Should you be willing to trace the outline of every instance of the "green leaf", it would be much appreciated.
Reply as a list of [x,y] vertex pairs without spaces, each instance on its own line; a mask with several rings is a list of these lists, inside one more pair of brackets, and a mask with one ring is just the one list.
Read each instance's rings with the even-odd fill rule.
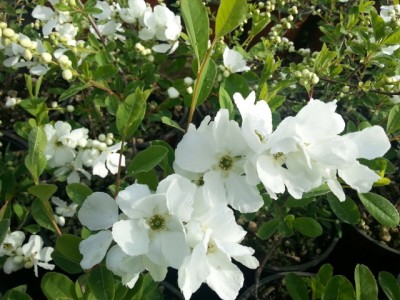
[[323,232],[322,226],[315,219],[308,217],[299,217],[293,220],[293,227],[297,230],[302,234],[309,237],[315,237],[320,236]]
[[354,225],[359,223],[360,219],[360,213],[357,205],[350,197],[346,197],[345,201],[343,202],[339,201],[333,194],[329,194],[327,197],[328,202],[331,208],[337,217],[342,221],[346,223]]
[[293,300],[307,300],[309,299],[308,294],[308,289],[306,284],[304,280],[298,275],[294,273],[289,273],[285,275],[285,282],[287,291]]
[[41,184],[39,185],[30,187],[29,189],[28,187],[28,192],[38,198],[43,201],[48,201],[50,198],[57,190],[58,189],[56,185],[52,184]]
[[223,84],[223,86],[226,91],[231,98],[233,98],[234,93],[239,92],[242,96],[246,98],[250,92],[249,86],[247,81],[243,75],[235,74],[229,74],[231,75],[227,78],[226,78]]
[[204,69],[197,80],[199,80],[199,92],[197,96],[196,105],[197,106],[201,104],[205,101],[209,94],[214,84],[217,73],[217,67],[214,61],[215,60],[209,59],[204,67]]
[[386,45],[396,45],[400,44],[400,31],[397,27],[397,30],[392,33],[385,39],[384,38],[383,44]]
[[55,225],[54,227],[55,221],[53,215],[53,211],[48,201],[43,201],[39,199],[35,199],[32,204],[31,207],[31,212],[34,219],[41,227],[48,229],[55,232],[56,230]]
[[92,269],[88,277],[88,282],[90,289],[96,298],[102,300],[102,299],[107,300],[113,299],[115,290],[114,285],[113,273],[104,266],[99,266],[93,269]]
[[385,294],[389,300],[399,300],[400,298],[400,285],[398,280],[390,273],[385,271],[380,271],[378,277],[379,285],[380,285]]
[[1,183],[0,190],[0,201],[4,201],[3,200],[7,201],[11,200],[15,192],[16,182],[15,176],[13,172],[11,171],[6,171],[1,175],[0,179]]
[[205,6],[201,0],[181,0],[181,12],[185,25],[191,46],[192,46],[196,57],[200,65],[203,60],[207,51],[209,36],[209,21],[207,12]]
[[174,150],[171,146],[171,145],[164,141],[160,140],[155,140],[151,142],[151,146],[158,145],[158,146],[162,146],[168,149],[168,152],[161,163],[160,162],[160,167],[164,170],[165,176],[165,177],[169,175],[174,173],[173,165],[175,158],[175,154]]
[[365,265],[358,264],[355,269],[354,280],[355,278],[356,300],[374,300],[378,299],[378,287],[374,276],[367,266],[363,266]]
[[180,131],[184,133],[185,133],[185,130],[182,128],[180,126],[177,122],[174,121],[170,118],[166,116],[162,116],[161,119],[162,123],[163,123],[169,126],[179,130]]
[[385,35],[385,31],[386,25],[382,17],[381,17],[377,14],[375,10],[371,10],[370,12],[371,18],[371,22],[374,33],[374,36],[377,41],[378,41]]
[[5,219],[0,221],[0,245],[2,244],[10,228],[10,219]]
[[229,112],[229,118],[232,119],[233,119],[234,113],[234,106],[232,100],[230,96],[224,88],[224,84],[222,84],[220,85],[219,94],[219,104],[221,109],[227,109]]
[[2,299],[3,300],[32,300],[31,295],[30,297],[27,293],[16,288],[14,288],[10,290],[6,292],[6,293]]
[[31,174],[36,184],[40,183],[39,182],[39,178],[45,168],[47,164],[47,160],[45,156],[45,150],[47,142],[47,138],[44,129],[41,127],[36,127],[32,129],[29,135],[28,144],[29,142],[29,147],[28,154],[25,158],[25,165]]
[[246,0],[221,0],[221,2],[217,13],[215,29],[215,38],[219,38],[229,33],[235,29],[243,22],[247,15],[247,11],[248,9]]
[[325,286],[332,277],[333,273],[333,266],[327,263],[323,265],[322,265],[318,271],[316,278],[319,281]]
[[257,235],[260,239],[265,240],[269,238],[275,233],[279,226],[279,220],[277,219],[272,219],[264,223],[258,228]]
[[155,191],[157,188],[159,182],[158,179],[156,171],[153,168],[151,171],[138,173],[135,175],[137,182],[137,183],[144,184],[148,185],[151,190]]
[[324,195],[330,192],[330,189],[327,184],[322,184],[322,185],[318,187],[311,190],[310,191],[303,194],[303,198],[314,197],[315,197],[319,196]]
[[94,192],[90,189],[90,188],[83,184],[79,183],[72,183],[68,185],[67,184],[66,191],[68,196],[71,200],[79,205],[82,205],[86,198]]
[[391,202],[385,198],[379,195],[372,193],[363,193],[365,194],[358,193],[359,198],[368,212],[380,223],[385,226],[390,227],[394,227],[398,225],[400,220],[399,213],[395,206]]
[[389,113],[388,118],[386,129],[387,134],[391,134],[395,132],[400,129],[400,105],[396,105],[392,107]]
[[80,237],[69,234],[63,234],[57,238],[55,249],[57,252],[56,258],[53,251],[52,255],[54,262],[66,271],[70,273],[75,274],[83,271],[80,265],[80,261],[81,261],[83,257],[79,250],[79,245],[82,240]]
[[59,98],[59,101],[63,101],[71,97],[81,91],[89,87],[89,85],[88,84],[78,83],[76,84],[74,84],[62,93]]
[[135,92],[129,95],[123,102],[119,104],[118,109],[116,115],[116,123],[118,131],[124,139],[126,139],[133,135],[133,134],[139,126],[143,119],[145,114],[146,105],[146,101],[151,91],[149,90],[143,91],[138,87]]
[[158,288],[158,284],[154,282],[152,278],[149,273],[146,274],[140,277],[142,277],[141,285],[133,297],[126,299],[127,300],[159,300],[163,299],[162,293],[161,292]]
[[116,66],[109,64],[98,67],[96,70],[93,74],[93,79],[97,81],[105,81],[110,79],[118,74],[118,70]]
[[75,286],[71,279],[65,275],[60,273],[52,272],[48,272],[44,274],[41,283],[41,288],[45,296],[49,299],[61,299],[59,298],[66,299],[76,299]]
[[315,198],[314,197],[310,197],[306,198],[304,197],[301,199],[296,199],[290,196],[285,203],[285,206],[288,207],[292,208],[297,207],[303,207],[310,204],[310,203],[314,202]]
[[324,300],[352,300],[356,299],[354,289],[350,281],[344,276],[340,275],[336,275],[329,280],[326,286],[323,294],[321,299]]
[[143,172],[147,172],[155,168],[164,158],[167,154],[169,150],[165,147],[160,145],[154,145],[142,151],[137,154],[129,165],[127,169],[128,174],[135,174]]

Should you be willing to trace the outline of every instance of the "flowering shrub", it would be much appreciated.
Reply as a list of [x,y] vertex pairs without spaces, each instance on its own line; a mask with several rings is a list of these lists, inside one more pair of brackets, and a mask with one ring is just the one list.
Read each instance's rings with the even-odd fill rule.
[[[187,300],[205,283],[222,299],[236,299],[245,281],[237,262],[250,269],[261,268],[252,248],[244,244],[246,231],[237,220],[251,221],[254,215],[271,212],[271,218],[257,229],[260,240],[276,235],[290,236],[298,234],[314,237],[323,234],[322,222],[312,215],[294,216],[289,202],[305,207],[315,201],[325,201],[336,217],[332,222],[360,223],[359,204],[386,227],[399,226],[399,214],[392,200],[378,194],[378,185],[389,189],[397,184],[400,76],[399,71],[400,40],[399,5],[383,5],[360,1],[268,1],[222,0],[218,5],[198,0],[159,2],[139,0],[117,1],[43,0],[17,3],[17,9],[2,1],[5,10],[0,17],[0,50],[2,90],[2,155],[0,159],[0,264],[6,274],[33,267],[35,276],[42,275],[41,288],[47,299],[66,298],[137,299],[146,291],[149,300],[161,297],[155,283],[165,280],[169,267],[177,270],[177,284]],[[305,21],[314,26],[310,31],[300,31]],[[12,289],[5,296],[25,291]],[[279,201],[284,209],[273,209]],[[15,141],[22,141],[22,147],[16,147]],[[356,285],[357,295],[363,287]]]

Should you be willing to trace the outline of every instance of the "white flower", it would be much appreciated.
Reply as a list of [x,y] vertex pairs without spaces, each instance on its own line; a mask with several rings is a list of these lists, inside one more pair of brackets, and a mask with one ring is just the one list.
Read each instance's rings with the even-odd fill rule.
[[54,270],[55,265],[48,263],[52,260],[51,255],[54,250],[52,247],[43,247],[43,241],[41,237],[37,235],[31,235],[29,239],[28,243],[22,246],[22,253],[24,256],[24,268],[34,267],[34,272],[36,277],[38,277],[38,266],[48,270]]
[[222,194],[225,196],[219,202],[223,201],[241,212],[253,212],[258,210],[262,206],[263,201],[256,186],[249,184],[244,168],[247,158],[252,152],[246,143],[239,125],[234,121],[229,120],[228,111],[222,109],[217,114],[214,121],[210,122],[210,117],[206,117],[197,130],[191,123],[188,130],[176,148],[175,157],[176,170],[182,170],[193,173],[198,174],[203,177],[205,183],[212,183],[209,187],[213,189],[210,193]]
[[52,203],[56,205],[56,207],[55,211],[58,215],[66,217],[72,217],[75,215],[78,205],[79,204],[73,203],[72,203],[68,205],[67,202],[64,201],[59,198],[54,196],[55,197],[51,197],[51,199]]
[[396,19],[396,16],[399,15],[400,11],[400,5],[392,5],[386,6],[384,5],[380,7],[380,15],[383,19],[385,23],[388,23]]
[[15,232],[8,233],[5,238],[0,248],[0,257],[5,256],[14,256],[16,253],[17,249],[21,247],[25,238],[25,234],[21,231],[13,231]]
[[78,218],[80,222],[90,230],[95,231],[99,231],[80,243],[79,250],[83,257],[82,261],[80,263],[83,269],[89,269],[102,261],[113,239],[109,229],[118,221],[118,207],[114,199],[106,193],[100,192],[95,192],[87,198],[78,212]]
[[226,47],[223,54],[223,63],[226,69],[227,68],[230,72],[235,73],[242,72],[250,70],[250,69],[247,65],[246,67],[246,62],[242,55],[238,52],[236,50],[230,49]]
[[[182,222],[190,219],[194,193],[196,189],[195,185],[188,180],[178,175],[172,175],[163,180],[155,194],[151,193],[147,186],[139,184],[135,184],[131,185],[119,193],[116,200],[118,205],[128,218],[115,223],[112,229],[113,238],[125,253],[130,256],[137,256],[144,255],[153,263],[150,267],[158,269],[163,273],[163,270],[170,266],[174,268],[179,268],[182,263],[184,258],[189,252]],[[146,262],[145,267],[151,271]]]
[[218,205],[208,210],[205,214],[195,216],[186,226],[188,242],[193,249],[191,255],[186,257],[183,264],[178,272],[178,283],[186,299],[189,299],[204,281],[216,292],[221,299],[236,299],[238,292],[243,285],[244,277],[240,270],[231,260],[232,258],[250,268],[257,268],[258,262],[253,256],[254,250],[239,244],[246,233],[241,227],[236,224],[233,211],[224,205]]
[[[121,142],[107,148],[103,151],[101,151],[98,157],[92,161],[93,171],[93,175],[97,175],[103,178],[107,176],[110,171],[111,174],[115,174],[118,172],[118,168],[120,159],[120,154],[116,152],[121,151]],[[122,155],[121,160],[121,167],[125,167],[125,157],[126,156]]]
[[137,20],[141,19],[146,11],[151,11],[151,7],[147,6],[144,0],[129,0],[128,3],[128,8],[125,8],[121,9],[119,13],[122,20],[127,23],[132,24],[136,22]]

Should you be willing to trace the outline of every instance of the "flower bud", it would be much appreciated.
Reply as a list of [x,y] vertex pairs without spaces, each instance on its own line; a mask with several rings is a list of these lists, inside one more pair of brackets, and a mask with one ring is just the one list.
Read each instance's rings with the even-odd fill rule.
[[167,91],[169,98],[175,98],[179,97],[179,92],[176,88],[172,87],[169,87]]
[[73,105],[67,105],[66,109],[67,109],[68,112],[72,113],[75,109]]
[[4,36],[10,38],[14,36],[15,34],[14,30],[13,30],[10,28],[6,28],[2,30],[3,37]]
[[46,52],[42,53],[41,56],[42,60],[46,63],[48,63],[52,61],[52,57],[50,53]]
[[62,72],[62,77],[66,80],[68,81],[72,79],[73,75],[71,71],[67,69]]

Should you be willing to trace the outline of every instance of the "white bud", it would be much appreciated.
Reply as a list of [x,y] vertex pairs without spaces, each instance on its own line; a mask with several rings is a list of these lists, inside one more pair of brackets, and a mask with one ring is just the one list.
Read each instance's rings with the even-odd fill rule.
[[71,113],[71,111],[72,113],[75,109],[73,105],[67,105],[66,110],[67,108],[67,111]]
[[62,73],[62,77],[66,80],[68,81],[72,79],[73,75],[71,71],[67,69],[68,70],[64,70]]
[[15,32],[10,28],[4,28],[2,32],[3,36],[10,38],[14,36],[15,34]]
[[179,92],[176,88],[172,87],[169,87],[167,91],[169,98],[175,98],[179,97]]
[[192,86],[189,86],[186,90],[188,94],[192,94],[193,93],[193,89]]
[[51,103],[51,107],[53,108],[57,108],[58,107],[58,103],[54,101],[54,102]]
[[46,52],[45,52],[41,54],[41,58],[42,58],[44,62],[48,63],[52,61],[52,57],[50,53]]
[[84,138],[80,138],[78,141],[78,145],[83,148],[86,147],[87,143],[88,145],[88,140]]
[[148,61],[150,62],[154,62],[155,58],[153,55],[149,55],[147,58]]
[[99,147],[99,150],[103,151],[107,150],[107,146],[106,143],[102,142],[100,143],[98,149]]
[[23,55],[23,56],[26,61],[30,61],[32,58],[32,54],[30,50],[29,49],[25,49]]
[[224,70],[223,75],[225,78],[229,77],[230,73],[229,70]]
[[107,133],[107,138],[113,139],[114,137],[113,133]]
[[113,143],[113,139],[109,138],[108,137],[105,141],[105,143],[109,146],[111,146]]
[[65,55],[61,55],[57,60],[59,64],[64,65],[68,65],[69,61],[70,62],[69,58]]
[[20,40],[20,45],[25,48],[30,48],[32,47],[32,43],[30,39],[26,38]]
[[184,79],[184,83],[187,85],[192,85],[194,81],[193,80],[191,77],[185,77]]
[[98,136],[98,140],[102,142],[104,142],[106,139],[106,135],[104,134],[99,134]]

